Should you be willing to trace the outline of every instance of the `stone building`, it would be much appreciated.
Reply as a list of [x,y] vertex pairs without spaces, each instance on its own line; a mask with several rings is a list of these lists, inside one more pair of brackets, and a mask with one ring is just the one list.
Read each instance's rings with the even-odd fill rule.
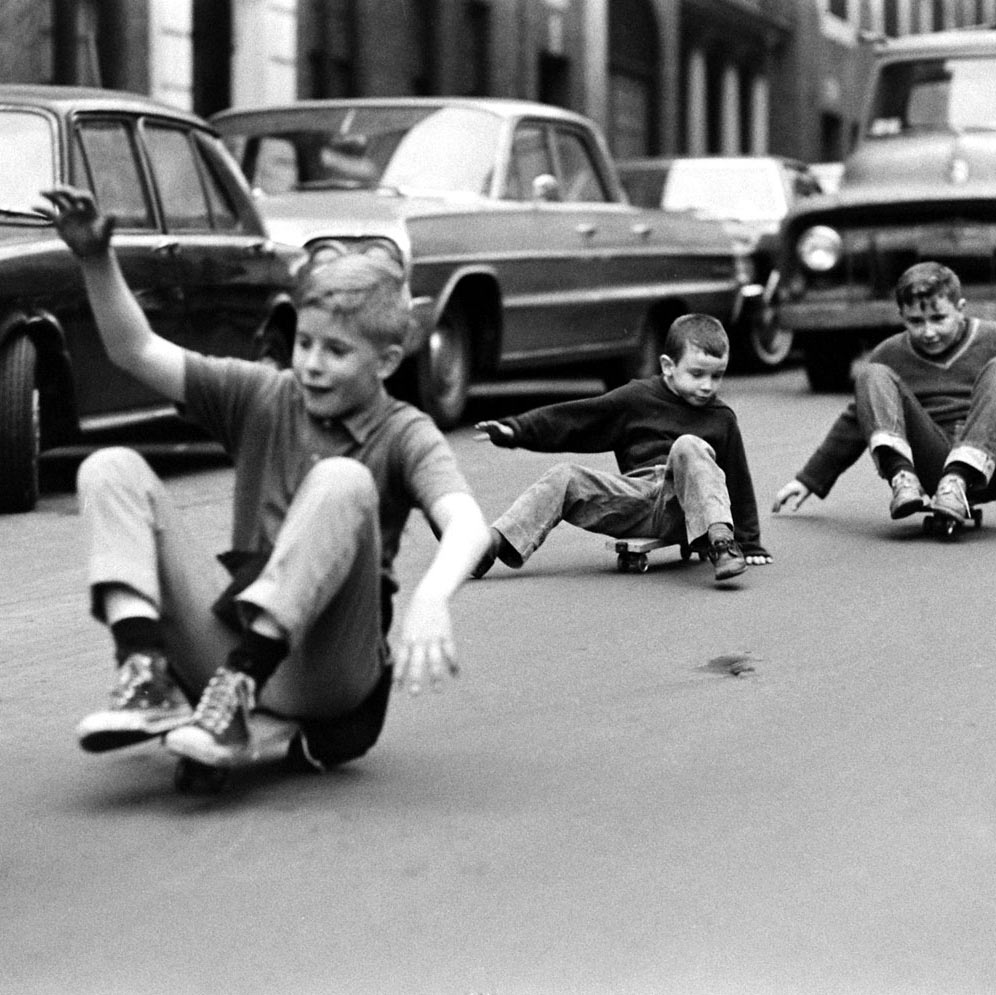
[[934,30],[996,21],[996,0],[5,0],[0,7],[0,81],[92,84],[143,92],[206,115],[225,107],[315,97],[418,94],[494,95],[538,99],[587,113],[602,125],[616,155],[780,153],[815,161],[842,157],[856,128],[869,57],[862,36]]

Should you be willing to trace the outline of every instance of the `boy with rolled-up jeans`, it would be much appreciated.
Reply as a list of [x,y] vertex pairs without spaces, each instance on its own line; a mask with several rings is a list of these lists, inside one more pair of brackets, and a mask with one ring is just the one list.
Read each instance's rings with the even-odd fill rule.
[[996,323],[965,317],[960,282],[954,271],[933,261],[910,266],[897,281],[896,298],[905,329],[878,345],[856,374],[855,396],[798,475],[777,493],[773,507],[776,512],[786,505],[795,510],[813,493],[824,498],[838,477],[868,448],[880,475],[890,484],[890,517],[897,520],[927,510],[962,525],[971,520],[971,503],[996,499],[993,472],[996,465]]
[[748,564],[770,563],[771,557],[760,544],[757,508],[736,415],[715,396],[728,362],[729,342],[721,323],[709,316],[694,314],[681,317],[672,324],[665,341],[661,375],[635,381],[598,397],[543,407],[517,417],[479,423],[477,428],[496,445],[548,452],[614,452],[620,473],[604,472],[564,461],[555,465],[521,495],[491,526],[492,545],[473,573],[482,577],[497,559],[514,568],[522,567],[560,521],[615,538],[646,536],[695,545],[712,559],[716,582],[725,582],[743,573]]

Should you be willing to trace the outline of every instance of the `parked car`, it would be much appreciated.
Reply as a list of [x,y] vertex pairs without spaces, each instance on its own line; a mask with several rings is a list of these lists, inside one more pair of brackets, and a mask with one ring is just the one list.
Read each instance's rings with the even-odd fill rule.
[[755,279],[756,306],[742,309],[741,327],[734,329],[741,361],[749,368],[762,369],[780,366],[788,357],[793,347],[793,333],[779,325],[774,304],[779,278],[777,265],[779,228],[783,218],[798,201],[822,192],[817,176],[802,161],[778,156],[710,156],[704,157],[652,158],[625,160],[618,164],[621,179],[633,203],[674,212],[689,211],[722,221],[752,256]]
[[212,119],[251,183],[272,237],[316,250],[331,243],[354,246],[379,237],[392,240],[410,261],[418,328],[394,388],[415,400],[445,428],[459,423],[472,382],[555,368],[595,368],[610,385],[655,368],[663,334],[675,316],[694,309],[729,319],[750,276],[745,258],[719,224],[686,216],[668,216],[628,204],[602,136],[589,119],[538,103],[494,99],[408,98],[305,101],[285,106],[225,111]]
[[847,390],[854,360],[864,349],[901,328],[892,290],[902,271],[919,261],[936,260],[952,267],[961,277],[973,314],[996,316],[996,31],[966,30],[911,36],[879,44],[865,102],[863,126],[855,149],[847,159],[838,195],[806,202],[785,222],[780,313],[801,344],[810,384],[817,391]]
[[40,451],[86,438],[87,433],[176,416],[176,410],[110,363],[93,322],[78,264],[48,221],[35,211],[40,192],[63,182],[92,190],[100,209],[117,217],[115,247],[125,276],[156,332],[203,353],[248,357],[289,347],[296,321],[290,295],[294,267],[304,259],[300,249],[276,246],[266,233],[246,183],[214,131],[201,119],[138,96],[96,89],[0,85],[0,192],[0,512],[26,511],[37,503]]

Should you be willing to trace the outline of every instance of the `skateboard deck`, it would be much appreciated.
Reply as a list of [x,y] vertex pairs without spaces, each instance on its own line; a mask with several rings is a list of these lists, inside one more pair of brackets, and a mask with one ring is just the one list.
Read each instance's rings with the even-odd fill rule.
[[983,515],[981,507],[971,506],[971,523],[963,523],[946,515],[939,514],[928,507],[925,516],[922,521],[922,529],[925,534],[938,536],[944,538],[952,538],[961,531],[970,527],[977,529],[982,528]]
[[227,764],[211,764],[183,755],[178,756],[174,771],[174,786],[180,793],[191,794],[219,793],[226,787],[233,771],[254,766],[277,763],[286,757],[288,747],[297,727],[293,722],[263,713],[253,713],[250,720],[252,751]]
[[[606,548],[617,553],[617,570],[622,573],[631,572],[645,573],[649,566],[648,553],[653,550],[677,544],[675,542],[655,537],[631,537],[622,539],[607,539]],[[682,559],[687,560],[691,557],[692,551],[686,542],[679,544]]]

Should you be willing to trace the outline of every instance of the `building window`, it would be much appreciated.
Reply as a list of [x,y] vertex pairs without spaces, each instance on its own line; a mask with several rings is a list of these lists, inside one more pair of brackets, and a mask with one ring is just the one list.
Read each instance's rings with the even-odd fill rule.
[[884,33],[890,37],[896,37],[900,34],[899,27],[899,0],[884,0],[883,17],[884,25],[883,23]]
[[467,39],[467,51],[469,74],[469,96],[486,96],[489,92],[491,73],[491,12],[489,4],[480,0],[468,0],[465,9],[465,35]]
[[844,21],[848,21],[848,0],[827,0],[827,10],[829,14]]

